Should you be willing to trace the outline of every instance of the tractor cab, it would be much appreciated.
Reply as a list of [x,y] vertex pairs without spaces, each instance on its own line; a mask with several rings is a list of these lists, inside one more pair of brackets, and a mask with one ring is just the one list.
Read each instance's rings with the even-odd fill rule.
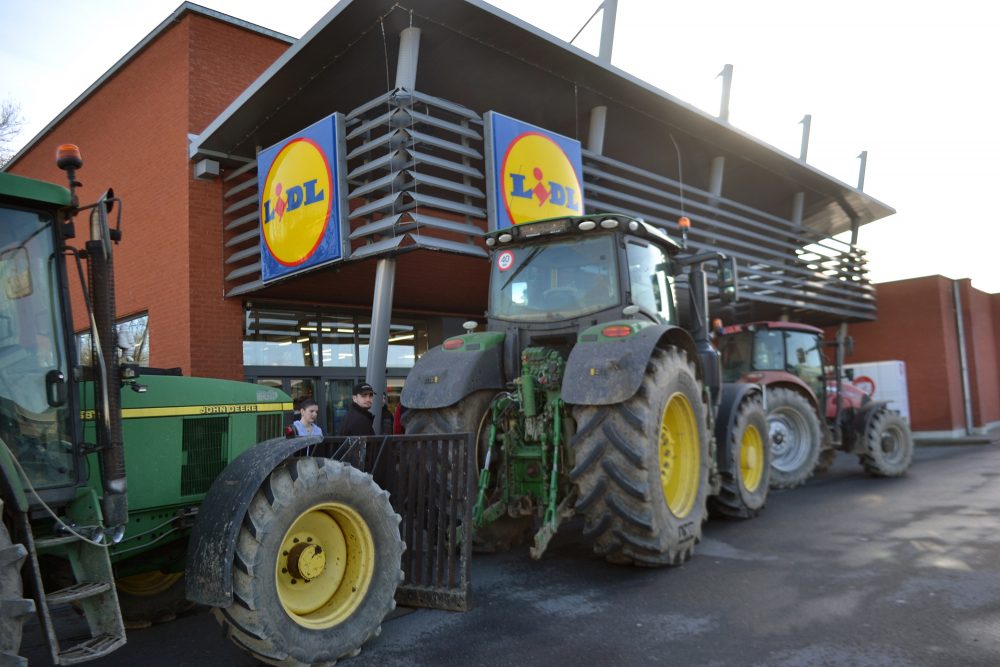
[[578,318],[596,320],[620,317],[622,307],[637,305],[642,314],[652,320],[668,324],[675,317],[671,258],[681,247],[660,230],[640,220],[617,214],[576,218],[563,218],[524,224],[487,234],[486,243],[493,248],[490,301],[491,318],[509,322],[562,322]]
[[790,373],[803,381],[818,398],[822,399],[826,392],[823,352],[823,332],[818,328],[803,324],[780,322],[762,322],[750,324],[730,326],[725,329],[719,343],[723,369],[723,379],[727,382],[754,382],[768,384],[780,374]]
[[68,318],[63,288],[65,267],[57,248],[63,210],[70,205],[70,192],[64,188],[5,174],[0,177],[0,324],[0,439],[10,451],[41,499],[51,502],[67,494],[72,497],[73,487],[80,478],[80,466],[72,445],[77,439],[73,408],[76,396],[65,387],[71,370],[71,340],[65,323]]
[[[527,223],[486,234],[486,244],[492,248],[488,330],[506,332],[511,350],[541,345],[559,350],[565,358],[582,330],[601,323],[631,317],[655,323],[676,324],[676,297],[672,262],[681,247],[660,230],[640,220],[622,215],[597,215]],[[508,371],[515,374],[516,360],[511,359]]]

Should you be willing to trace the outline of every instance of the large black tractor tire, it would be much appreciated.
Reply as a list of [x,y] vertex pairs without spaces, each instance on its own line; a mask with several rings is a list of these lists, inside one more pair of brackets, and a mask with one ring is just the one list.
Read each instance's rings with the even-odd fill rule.
[[721,485],[719,495],[709,498],[709,507],[713,514],[728,518],[745,519],[757,516],[766,504],[771,469],[770,454],[767,437],[768,425],[761,398],[757,395],[750,395],[745,397],[737,407],[734,427],[719,445],[719,470]]
[[691,361],[680,348],[655,349],[636,395],[621,403],[607,406],[572,406],[578,429],[573,441],[576,464],[570,474],[579,491],[575,509],[585,516],[584,535],[592,541],[594,551],[613,563],[646,566],[680,565],[691,556],[707,515],[706,499],[711,461],[702,390]]
[[911,432],[907,422],[897,413],[883,407],[869,420],[866,430],[861,439],[862,449],[858,459],[867,473],[882,477],[897,477],[903,475],[911,464],[914,446]]
[[776,489],[791,489],[804,484],[813,474],[820,455],[822,436],[821,425],[816,410],[804,396],[795,391],[783,388],[768,389],[767,402],[767,414],[769,438],[771,451],[771,468],[770,487]]
[[178,616],[195,609],[197,605],[186,599],[186,588],[183,573],[164,573],[159,570],[116,579],[117,594],[126,629],[140,629],[156,624],[172,621]]
[[18,543],[13,543],[5,525],[0,522],[0,665],[20,666],[29,664],[27,659],[18,655],[21,643],[24,620],[35,612],[34,600],[23,598],[23,586],[20,569],[28,553],[25,547]]
[[[454,405],[435,410],[408,410],[404,416],[404,426],[406,434],[427,434],[471,432],[476,441],[477,453],[477,476],[485,462],[486,447],[488,438],[490,404],[496,392],[492,390],[481,390],[471,394]],[[517,517],[503,516],[476,531],[472,544],[474,551],[488,553],[508,550],[525,542],[532,533],[534,521],[532,517]],[[492,465],[491,489],[487,492],[487,506],[491,499],[491,491],[497,491],[499,451],[494,451]]]
[[399,517],[392,509],[387,492],[379,488],[368,474],[338,461],[307,457],[290,460],[273,471],[253,498],[238,536],[233,574],[233,605],[212,609],[226,636],[263,663],[286,667],[329,666],[341,658],[356,655],[364,643],[380,634],[382,620],[395,607],[394,594],[403,577],[401,562],[404,545],[399,535]]

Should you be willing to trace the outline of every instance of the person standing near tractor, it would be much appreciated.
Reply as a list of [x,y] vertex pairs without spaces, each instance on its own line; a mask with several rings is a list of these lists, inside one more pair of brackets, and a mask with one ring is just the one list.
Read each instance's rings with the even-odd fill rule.
[[352,403],[347,413],[341,423],[338,435],[345,436],[362,436],[375,434],[373,426],[374,416],[370,411],[373,404],[374,391],[371,385],[364,381],[355,385],[352,392]]
[[316,422],[319,408],[317,401],[310,399],[306,399],[301,404],[299,410],[299,419],[293,422],[292,427],[296,436],[305,436],[309,435],[322,436],[323,434],[322,430]]

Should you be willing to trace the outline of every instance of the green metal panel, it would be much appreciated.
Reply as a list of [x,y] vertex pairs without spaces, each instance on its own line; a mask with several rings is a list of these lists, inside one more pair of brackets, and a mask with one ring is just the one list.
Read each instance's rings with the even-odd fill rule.
[[71,205],[71,196],[67,188],[42,181],[7,173],[0,173],[0,198],[17,198],[62,207]]
[[[292,408],[291,398],[279,390],[249,383],[215,379],[152,375],[142,377],[137,381],[147,389],[140,394],[127,385],[122,390],[123,429],[130,516],[124,541],[113,549],[115,559],[135,555],[151,545],[161,546],[188,534],[183,508],[199,504],[213,481],[228,463],[258,442],[260,433],[279,436]],[[95,442],[93,386],[88,382],[83,388],[81,400],[86,442]],[[88,457],[90,486],[100,494],[99,465],[96,454]]]

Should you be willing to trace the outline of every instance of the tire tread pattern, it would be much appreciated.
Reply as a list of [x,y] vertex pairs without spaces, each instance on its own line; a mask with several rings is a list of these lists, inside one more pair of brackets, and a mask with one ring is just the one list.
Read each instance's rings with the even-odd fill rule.
[[[727,456],[719,455],[720,492],[709,500],[710,509],[716,514],[733,519],[748,519],[757,516],[763,509],[766,503],[770,474],[770,449],[767,439],[767,423],[762,401],[758,395],[751,395],[744,398],[736,409],[734,427],[726,436],[726,442],[720,445],[727,448]],[[763,476],[755,490],[751,491],[745,486],[741,466],[741,446],[744,431],[751,426],[756,428],[762,440],[764,458],[763,464]]]
[[21,643],[24,622],[28,616],[35,612],[34,600],[23,597],[23,585],[20,571],[24,561],[28,554],[27,549],[21,544],[12,541],[5,525],[0,522],[0,665],[28,665],[27,659],[18,655]]
[[[862,439],[863,449],[858,458],[866,473],[881,477],[898,477],[904,475],[911,463],[914,447],[911,430],[905,420],[898,413],[882,407],[869,421]],[[882,438],[887,430],[894,430],[899,439],[900,452],[887,454],[882,448]]]
[[[330,667],[340,658],[355,655],[363,644],[379,635],[383,618],[395,608],[394,593],[403,578],[401,559],[405,547],[399,536],[400,517],[392,510],[387,492],[379,488],[368,474],[342,463],[319,458],[304,457],[290,460],[274,471],[252,500],[237,540],[237,556],[243,566],[233,564],[234,604],[212,610],[228,638],[262,662],[283,667]],[[305,498],[311,504],[328,501],[349,503],[367,523],[375,544],[375,570],[366,596],[357,610],[340,624],[325,630],[308,630],[294,623],[284,612],[274,589],[274,567],[277,557],[264,546],[282,538]]]
[[[696,378],[694,367],[685,352],[674,346],[654,349],[639,389],[634,396],[622,403],[609,406],[573,406],[573,417],[581,427],[571,441],[577,462],[569,477],[577,484],[578,496],[574,509],[585,516],[583,535],[592,541],[593,551],[613,563],[646,566],[679,565],[691,556],[707,514],[706,503],[709,464],[708,438],[701,384]],[[671,514],[661,491],[658,445],[662,414],[669,397],[674,390],[685,393],[695,414],[701,460],[696,501],[688,515],[680,519]]]

